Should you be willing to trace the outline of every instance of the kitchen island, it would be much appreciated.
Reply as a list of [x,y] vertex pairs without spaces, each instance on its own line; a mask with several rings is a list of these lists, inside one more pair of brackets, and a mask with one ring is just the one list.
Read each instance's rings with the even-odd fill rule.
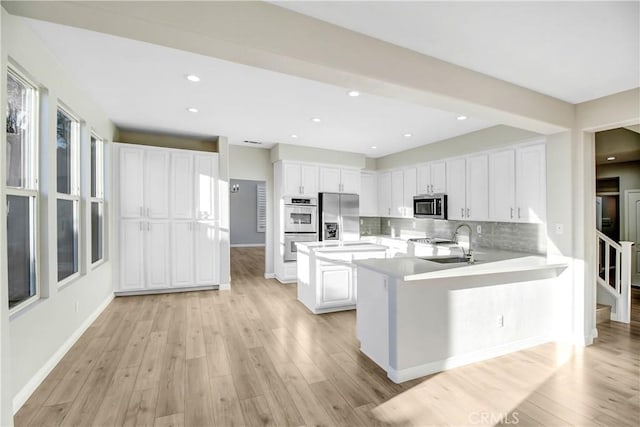
[[356,260],[359,288],[357,304],[357,334],[361,344],[361,351],[383,368],[391,380],[398,383],[458,366],[490,358],[554,340],[566,325],[558,323],[562,312],[568,308],[558,306],[558,294],[564,292],[558,279],[567,266],[566,260],[551,260],[546,257],[512,252],[486,250],[475,252],[479,262],[472,264],[462,262],[440,263],[411,256],[377,260]]

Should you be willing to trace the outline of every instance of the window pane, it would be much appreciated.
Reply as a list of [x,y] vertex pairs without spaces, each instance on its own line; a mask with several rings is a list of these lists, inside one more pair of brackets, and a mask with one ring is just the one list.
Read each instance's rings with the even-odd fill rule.
[[7,195],[7,234],[8,268],[9,309],[36,294],[35,249],[33,229],[34,223],[33,219],[34,201],[33,197]]
[[73,120],[58,109],[57,116],[57,193],[71,194],[72,160],[72,148]]
[[78,271],[78,237],[76,223],[77,225],[77,206],[75,201],[58,199],[57,204],[57,242],[58,264],[58,282]]
[[26,85],[10,73],[7,73],[7,110],[6,123],[7,145],[7,173],[6,180],[7,186],[20,188],[24,188],[27,184],[27,175],[28,169],[27,164],[29,152],[29,143],[34,131],[32,98],[34,93],[33,89]]
[[91,194],[90,192],[91,197],[97,197],[97,172],[96,168],[98,163],[98,159],[97,157],[99,148],[98,146],[98,142],[96,138],[92,136],[91,139]]
[[92,248],[91,250],[92,256],[91,254],[92,263],[95,263],[103,258],[103,204],[99,202],[91,202],[91,244]]

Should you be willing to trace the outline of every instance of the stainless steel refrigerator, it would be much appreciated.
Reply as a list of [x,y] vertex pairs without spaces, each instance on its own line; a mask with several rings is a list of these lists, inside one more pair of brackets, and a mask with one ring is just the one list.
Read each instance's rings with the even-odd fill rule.
[[359,196],[355,194],[327,193],[319,193],[318,205],[319,211],[319,240],[356,241],[360,239],[359,222]]

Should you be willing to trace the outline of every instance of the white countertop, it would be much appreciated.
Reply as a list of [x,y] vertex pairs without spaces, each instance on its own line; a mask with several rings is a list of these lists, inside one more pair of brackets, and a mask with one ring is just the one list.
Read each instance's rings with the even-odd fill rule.
[[318,242],[298,242],[296,243],[298,250],[302,250],[327,253],[334,252],[355,252],[378,251],[384,251],[388,247],[381,245],[364,241],[352,241],[348,242],[332,241],[320,241]]

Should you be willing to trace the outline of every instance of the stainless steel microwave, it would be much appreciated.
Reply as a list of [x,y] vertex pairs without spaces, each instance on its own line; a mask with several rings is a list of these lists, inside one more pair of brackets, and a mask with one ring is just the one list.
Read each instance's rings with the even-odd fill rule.
[[414,196],[413,207],[415,219],[417,218],[447,219],[447,194],[437,193],[439,194],[429,194]]

